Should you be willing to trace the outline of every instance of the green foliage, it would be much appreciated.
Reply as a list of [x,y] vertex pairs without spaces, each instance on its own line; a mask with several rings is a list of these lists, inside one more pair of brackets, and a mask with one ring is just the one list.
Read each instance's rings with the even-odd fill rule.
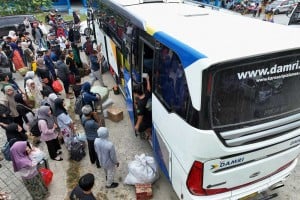
[[1,10],[0,8],[0,16],[14,15],[41,12],[41,7],[50,8],[52,4],[52,0],[0,0],[0,4],[2,8]]
[[[45,16],[48,15],[48,12],[42,12],[38,13],[35,13],[35,16],[38,21],[43,21],[44,23],[45,19]],[[73,18],[72,14],[64,13],[60,13],[65,21],[72,21],[73,19]],[[82,14],[80,14],[80,18],[82,22],[83,21],[87,20],[87,16]]]

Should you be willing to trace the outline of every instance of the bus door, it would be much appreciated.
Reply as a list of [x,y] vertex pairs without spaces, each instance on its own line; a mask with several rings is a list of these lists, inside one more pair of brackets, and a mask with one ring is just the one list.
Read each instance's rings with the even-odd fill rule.
[[[154,42],[153,38],[142,35],[144,36],[140,36],[138,42],[137,65],[134,65],[131,72],[132,82],[132,86],[139,84],[143,89],[145,93],[147,89],[147,83],[145,77],[145,75],[149,76],[150,84],[152,83],[152,71],[154,64]],[[136,110],[136,98],[135,100],[133,96],[134,114],[134,121],[135,123],[137,119]],[[150,106],[149,110],[150,108],[151,110],[151,104]]]

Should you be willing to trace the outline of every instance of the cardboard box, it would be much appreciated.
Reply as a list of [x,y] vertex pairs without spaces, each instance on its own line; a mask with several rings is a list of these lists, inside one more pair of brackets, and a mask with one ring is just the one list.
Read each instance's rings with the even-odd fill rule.
[[139,200],[148,200],[152,198],[153,197],[152,190],[152,185],[150,184],[137,184],[135,185],[136,189],[136,199]]
[[112,120],[110,121],[118,122],[122,120],[123,118],[123,111],[121,109],[117,108],[110,108],[107,110],[108,118],[108,119]]

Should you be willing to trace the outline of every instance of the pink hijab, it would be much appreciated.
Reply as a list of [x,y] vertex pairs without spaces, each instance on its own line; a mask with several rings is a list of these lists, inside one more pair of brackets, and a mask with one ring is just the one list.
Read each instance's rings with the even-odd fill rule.
[[32,166],[32,162],[29,157],[26,153],[27,142],[25,141],[18,141],[13,144],[13,145],[10,149],[11,157],[13,165],[14,171],[16,172],[23,168],[30,167]]

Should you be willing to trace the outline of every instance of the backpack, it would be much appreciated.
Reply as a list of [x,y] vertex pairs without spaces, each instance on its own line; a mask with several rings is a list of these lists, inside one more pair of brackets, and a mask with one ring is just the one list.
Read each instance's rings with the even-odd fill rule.
[[78,161],[82,160],[82,158],[86,155],[85,151],[84,147],[85,148],[84,142],[78,142],[80,141],[73,143],[71,147],[70,154],[70,159],[75,160],[73,161]]
[[0,104],[0,116],[3,117],[8,117],[9,116],[11,112],[9,108],[3,104]]
[[10,161],[11,161],[10,149],[13,143],[17,141],[17,140],[16,138],[12,138],[10,141],[6,142],[4,146],[2,147],[1,152],[3,153],[5,160]]
[[76,99],[74,109],[75,114],[81,115],[82,114],[82,110],[81,110],[84,105],[83,98],[83,94],[81,93]]
[[0,53],[0,65],[2,66],[6,66],[10,63],[8,63],[8,58],[2,53]]
[[35,117],[32,122],[29,123],[29,127],[30,127],[29,129],[32,135],[37,136],[35,137],[39,137],[41,134],[41,132],[39,128],[38,123],[39,119],[36,117]]

